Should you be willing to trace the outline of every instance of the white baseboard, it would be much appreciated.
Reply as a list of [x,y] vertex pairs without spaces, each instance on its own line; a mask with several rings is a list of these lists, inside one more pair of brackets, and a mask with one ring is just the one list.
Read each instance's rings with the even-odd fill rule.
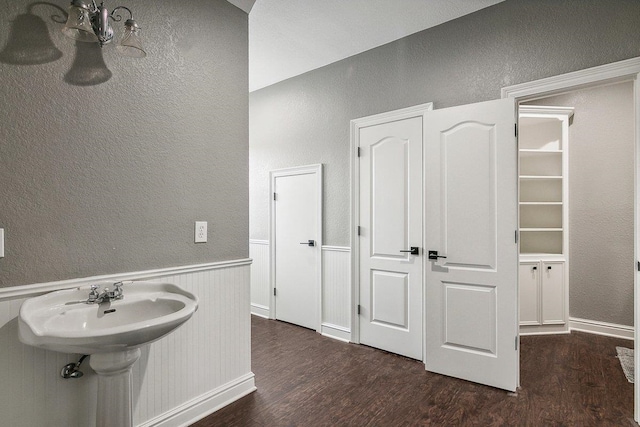
[[264,318],[269,319],[269,307],[265,306],[259,304],[251,303],[251,314],[254,315]]
[[351,339],[351,333],[350,329],[341,326],[324,323],[321,326],[321,334],[324,336],[348,343]]
[[598,321],[576,318],[569,318],[569,328],[573,331],[578,331],[624,339],[633,340],[634,338],[634,327]]
[[207,416],[227,405],[247,395],[256,390],[254,377],[254,373],[250,373],[187,402],[165,413],[138,426],[139,427],[186,427]]
[[522,329],[519,334],[521,337],[524,336],[531,336],[552,335],[566,335],[571,333],[571,331],[569,330],[557,331],[549,330],[551,331],[524,331],[523,333]]
[[557,334],[569,334],[570,332],[569,325],[565,323],[561,324],[535,325],[520,325],[519,332],[521,336],[546,335]]

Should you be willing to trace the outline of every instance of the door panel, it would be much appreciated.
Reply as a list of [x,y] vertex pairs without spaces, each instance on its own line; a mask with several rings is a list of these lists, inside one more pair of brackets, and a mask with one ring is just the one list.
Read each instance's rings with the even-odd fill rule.
[[371,275],[371,322],[381,325],[388,325],[398,327],[405,330],[408,329],[409,300],[408,275],[404,273],[371,270]]
[[[496,227],[497,215],[495,202],[496,198],[496,175],[495,152],[495,127],[483,123],[469,122],[462,122],[441,133],[441,149],[440,168],[444,174],[441,184],[442,196],[446,202],[441,206],[443,219],[447,227],[442,228],[443,251],[450,254],[444,265],[450,268],[466,268],[495,269],[496,257]],[[467,197],[458,197],[464,193]]]
[[[382,256],[394,258],[406,258],[397,250],[407,247],[409,239],[408,234],[409,230],[407,218],[408,199],[407,195],[409,175],[408,165],[409,147],[409,141],[396,137],[388,137],[370,145],[371,174],[370,178],[371,186],[370,190],[371,194],[371,256]],[[370,129],[362,131],[365,136],[369,134]],[[391,205],[395,209],[388,209]]]
[[[450,348],[454,348],[463,351],[471,351],[492,354],[496,354],[496,286],[482,286],[471,284],[451,283],[443,282],[445,301],[444,305],[445,329],[444,345]],[[472,329],[467,326],[471,323],[475,324]]]
[[320,189],[316,172],[292,172],[292,174],[277,174],[273,176],[273,189],[276,194],[273,211],[275,232],[274,247],[275,254],[274,285],[276,289],[275,304],[275,318],[281,320],[316,330],[318,326],[319,262],[320,245],[311,246],[302,243],[312,240],[316,241],[320,239],[318,228],[320,207],[318,206]]
[[517,228],[517,147],[514,133],[515,107],[512,98],[433,111],[426,114],[425,155],[425,217],[427,250],[434,250],[447,257],[429,261],[426,267],[426,303],[427,327],[426,370],[515,391],[518,381],[518,353],[516,347],[518,330],[517,291],[518,257],[515,235]]
[[359,304],[361,309],[359,325],[361,343],[413,358],[422,359],[423,330],[422,303],[422,256],[400,251],[416,246],[420,248],[422,239],[422,164],[423,120],[420,116],[380,123],[359,129],[360,165],[360,179],[359,222],[361,233],[359,240],[360,268],[359,275],[360,281]]

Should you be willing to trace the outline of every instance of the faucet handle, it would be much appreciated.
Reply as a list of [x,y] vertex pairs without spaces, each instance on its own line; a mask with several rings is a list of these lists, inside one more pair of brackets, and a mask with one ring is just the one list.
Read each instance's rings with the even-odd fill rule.
[[114,290],[115,295],[118,299],[122,298],[123,294],[122,287],[124,284],[121,280],[120,282],[114,283],[115,291]]
[[100,286],[95,284],[90,286],[91,291],[90,292],[88,298],[87,303],[94,303],[99,297],[99,293],[96,291],[98,290]]

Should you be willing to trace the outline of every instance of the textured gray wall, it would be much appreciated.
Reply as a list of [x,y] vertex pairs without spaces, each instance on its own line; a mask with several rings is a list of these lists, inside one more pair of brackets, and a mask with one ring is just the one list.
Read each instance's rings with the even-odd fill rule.
[[325,164],[324,242],[329,245],[349,245],[349,120],[356,118],[427,102],[434,102],[435,109],[499,98],[501,87],[640,56],[640,2],[636,0],[508,0],[491,7],[260,90],[250,93],[250,238],[268,239],[268,170],[320,162]]
[[[248,15],[224,0],[153,1],[129,0],[122,3],[131,8],[141,28],[148,55],[145,59],[120,57],[112,44],[101,51],[97,44],[77,44],[61,34],[62,25],[50,16],[62,14],[52,4],[47,5],[11,0],[0,0],[0,173],[0,226],[6,230],[6,257],[0,260],[0,287],[4,287],[87,276],[168,267],[248,257]],[[194,220],[209,221],[209,244],[193,244]],[[48,40],[58,49],[56,61],[25,66],[24,62],[40,62],[46,51],[35,49]],[[66,9],[68,0],[54,3]],[[25,55],[16,50],[30,48]],[[115,24],[119,37],[121,24]],[[31,3],[33,14],[26,14]]]
[[632,326],[634,322],[633,301],[634,265],[634,117],[633,84],[627,83],[605,86],[538,100],[531,104],[575,107],[573,123],[569,129],[569,256],[570,316]]

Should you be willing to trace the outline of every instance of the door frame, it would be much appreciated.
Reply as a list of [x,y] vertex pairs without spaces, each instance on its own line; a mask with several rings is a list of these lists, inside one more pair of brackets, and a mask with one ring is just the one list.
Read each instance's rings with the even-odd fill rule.
[[314,277],[314,289],[316,301],[316,311],[315,328],[318,333],[321,333],[322,315],[322,252],[323,230],[323,171],[322,164],[307,165],[273,170],[269,172],[270,182],[269,192],[270,206],[269,237],[270,244],[269,253],[270,275],[269,281],[270,297],[269,318],[275,320],[276,318],[276,298],[274,294],[276,274],[276,204],[274,198],[276,178],[283,177],[307,174],[314,174],[316,183],[317,197],[316,245],[316,273]]
[[[638,349],[639,340],[640,302],[639,304],[640,292],[637,287],[640,282],[640,273],[636,267],[640,248],[640,174],[638,170],[640,162],[640,57],[630,59],[542,79],[501,88],[501,98],[515,98],[517,103],[590,87],[627,81],[633,81],[634,103],[635,154],[634,181],[634,277],[634,348]],[[634,385],[634,419],[638,424],[640,416],[640,382],[636,381]],[[634,356],[634,365],[637,371],[640,366],[640,351],[635,351]]]
[[[351,333],[350,342],[360,344],[360,331],[359,316],[357,308],[360,296],[360,256],[358,234],[358,230],[360,210],[359,206],[360,198],[360,169],[358,160],[359,134],[360,129],[383,123],[417,117],[423,117],[423,125],[425,112],[433,110],[433,103],[430,102],[410,107],[350,120],[350,153],[351,175],[350,195],[351,207],[350,225],[351,271]],[[422,310],[423,331],[425,331],[425,303],[423,297]],[[425,352],[425,341],[424,332],[422,337],[423,361]],[[424,296],[424,264],[421,282]],[[424,170],[421,183],[424,188]],[[425,247],[422,240],[419,247]],[[422,222],[424,228],[424,215],[422,215]],[[425,256],[422,252],[420,256]]]

